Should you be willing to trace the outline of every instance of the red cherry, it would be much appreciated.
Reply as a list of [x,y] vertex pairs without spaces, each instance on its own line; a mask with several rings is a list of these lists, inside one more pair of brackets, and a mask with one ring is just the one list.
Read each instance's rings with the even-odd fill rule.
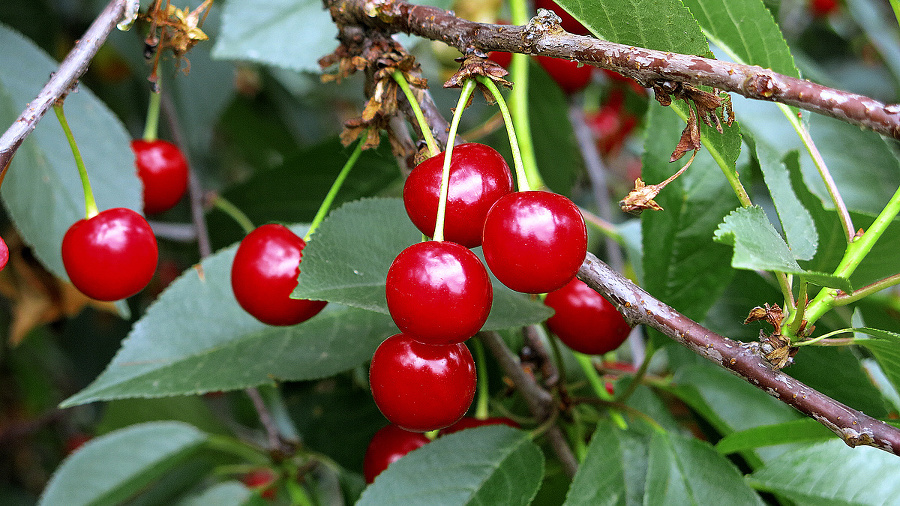
[[474,253],[459,244],[447,241],[428,241],[414,244],[401,252],[395,259],[389,269],[386,281],[386,295],[389,312],[400,330],[423,343],[432,344],[452,344],[464,341],[480,330],[489,315],[492,302],[492,286],[485,267]]
[[78,450],[93,438],[91,435],[84,433],[78,432],[69,436],[64,443],[64,455],[70,455]]
[[587,65],[580,66],[577,62],[564,59],[542,56],[537,56],[537,61],[566,94],[572,94],[582,90],[590,83],[592,76],[594,67]]
[[540,191],[528,191],[508,194],[497,201],[489,212],[484,226],[483,241],[484,257],[491,272],[506,286],[516,291],[528,293],[545,293],[561,288],[573,278],[584,260],[587,249],[587,237],[585,224],[578,208],[567,198],[558,194]]
[[813,16],[819,18],[824,18],[836,11],[839,7],[837,0],[810,0],[809,5],[809,9]]
[[424,344],[404,334],[396,334],[383,342],[375,352],[371,362],[369,377],[374,401],[384,416],[395,425],[411,431],[425,432],[450,426],[463,416],[473,401],[476,388],[476,373],[474,361],[467,347],[463,344],[435,345]]
[[89,219],[79,220],[70,227],[64,236],[61,249],[64,267],[72,283],[84,294],[94,299],[108,301],[123,299],[139,292],[150,282],[156,268],[158,259],[158,248],[152,229],[144,218],[132,209],[114,208],[103,211]]
[[[471,248],[481,245],[481,232],[486,214],[495,201],[512,190],[513,182],[509,167],[500,153],[488,146],[476,143],[468,143],[453,147],[444,230],[444,240],[455,242]],[[403,193],[404,204],[411,220],[422,233],[429,237],[434,236],[445,151],[419,164],[411,173],[405,183]]]
[[430,440],[421,433],[407,431],[395,425],[388,425],[377,432],[370,441],[365,454],[363,464],[363,472],[366,483],[372,483],[377,476],[391,464],[410,452],[427,444]]
[[547,320],[547,326],[555,334],[570,348],[580,353],[597,355],[607,353],[619,347],[629,335],[631,328],[612,304],[582,281],[576,278],[560,289],[547,294],[544,303],[555,310],[555,314]]
[[261,468],[252,471],[244,475],[240,480],[249,488],[259,490],[262,498],[269,500],[275,500],[277,491],[273,484],[276,478],[275,472],[269,468]]
[[290,295],[297,283],[305,241],[282,225],[268,224],[259,227],[248,234],[241,242],[236,252],[231,272],[232,288],[236,299],[243,309],[262,322],[270,325],[285,326],[298,324],[311,318],[324,308],[327,302],[301,299],[291,299]]
[[10,254],[9,255],[9,250],[8,246],[4,240],[0,236],[0,270],[4,269],[8,262]]
[[581,35],[585,35],[591,32],[572,16],[552,0],[535,0],[535,9],[541,8],[551,10],[560,16],[561,20],[560,24],[563,29],[571,33]]
[[450,426],[441,430],[441,435],[445,435],[471,428],[492,425],[506,425],[515,428],[520,428],[520,425],[511,419],[504,417],[494,417],[483,419],[479,419],[471,417],[464,417],[451,426]]
[[496,63],[505,69],[508,69],[511,63],[512,59],[512,52],[496,51],[492,51],[488,53],[488,57]]
[[143,193],[144,211],[149,214],[158,213],[165,211],[173,207],[182,197],[186,190],[188,182],[188,168],[186,160],[178,147],[171,143],[161,140],[146,141],[139,139],[131,141],[131,146],[136,156],[136,163],[138,174],[144,185]]

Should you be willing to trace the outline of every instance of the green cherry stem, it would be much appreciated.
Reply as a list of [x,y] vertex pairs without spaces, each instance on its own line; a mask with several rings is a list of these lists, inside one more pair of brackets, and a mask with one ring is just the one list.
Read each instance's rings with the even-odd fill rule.
[[495,83],[486,77],[482,76],[477,76],[478,81],[488,89],[498,104],[506,126],[510,143],[517,179],[517,183],[519,191],[529,191],[532,187],[539,188],[544,186],[540,176],[535,169],[532,174],[526,169],[520,148],[519,141],[516,134],[516,130],[507,104]]
[[53,107],[56,115],[69,143],[71,149],[78,169],[83,188],[85,200],[85,218],[89,219],[100,213],[94,197],[84,162],[78,147],[64,113],[62,100],[58,100]]
[[399,85],[412,109],[418,123],[421,132],[429,150],[430,156],[436,156],[440,151],[433,136],[429,125],[424,116],[422,109],[403,74],[398,71],[392,72],[392,77]]
[[446,202],[448,197],[450,169],[453,149],[458,128],[462,113],[475,88],[476,84],[474,80],[469,79],[464,84],[450,125],[443,163],[439,202],[436,220],[435,232],[432,236],[435,241],[442,241],[444,238],[444,224],[446,212]]
[[160,113],[161,95],[161,77],[157,81],[155,89],[150,92],[147,114],[143,136],[143,140],[150,142],[156,140],[158,135],[158,126]]
[[475,339],[470,341],[473,345],[476,364],[477,377],[477,396],[475,414],[475,418],[482,420],[488,418],[489,412],[489,390],[486,360],[486,356],[483,345],[480,340]]
[[256,227],[246,214],[231,202],[221,195],[217,195],[212,202],[213,206],[226,214],[234,220],[241,228],[247,234],[253,231]]
[[[521,53],[513,53],[510,68],[511,80],[516,83],[512,91],[510,101],[513,121],[519,138],[519,143],[525,168],[531,187],[538,189],[544,186],[537,168],[537,161],[532,137],[528,103],[529,91],[529,56]],[[510,0],[511,22],[516,25],[527,25],[531,16],[527,0]]]
[[367,135],[362,135],[354,150],[336,178],[319,208],[303,241],[308,241],[314,232],[324,219],[328,213],[339,191],[351,170],[361,155],[363,144]]

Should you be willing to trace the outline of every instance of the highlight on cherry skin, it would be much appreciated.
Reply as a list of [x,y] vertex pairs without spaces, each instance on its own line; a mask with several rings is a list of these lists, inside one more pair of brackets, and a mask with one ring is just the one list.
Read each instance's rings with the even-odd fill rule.
[[615,306],[581,280],[575,278],[562,288],[547,294],[544,303],[555,310],[555,314],[547,320],[547,326],[565,344],[573,350],[584,354],[601,355],[614,350],[624,343],[630,333],[631,329]]
[[289,296],[296,287],[305,241],[281,224],[266,224],[257,228],[245,236],[238,247],[232,266],[231,275],[232,290],[237,301],[243,309],[263,323],[276,326],[285,326],[298,324],[311,318],[320,312],[326,306],[327,302],[301,299],[293,299]]
[[143,184],[143,192],[144,212],[148,214],[160,213],[170,209],[175,206],[185,193],[188,185],[188,165],[180,149],[172,143],[158,139],[151,141],[137,139],[131,141],[131,147],[136,156],[135,161],[139,177]]
[[[490,208],[500,197],[513,191],[513,180],[509,167],[502,155],[487,145],[476,143],[465,143],[454,147],[451,161],[444,227],[444,239],[471,248],[481,245],[483,223]],[[407,213],[410,219],[423,234],[431,238],[435,231],[445,151],[418,164],[409,175],[404,185],[403,198]]]
[[379,430],[372,438],[366,450],[363,462],[363,472],[366,483],[372,483],[378,475],[386,469],[391,464],[395,462],[410,452],[427,444],[430,440],[423,433],[407,431],[391,423]]
[[371,392],[377,407],[390,422],[406,430],[417,432],[426,432],[449,426],[461,419],[471,405],[476,391],[476,370],[474,360],[465,344],[431,345],[422,343],[402,333],[390,337],[380,344],[372,358],[369,373]]
[[61,251],[64,268],[74,286],[88,297],[103,301],[113,301],[133,296],[148,285],[155,271],[158,260],[158,246],[152,230],[145,218],[133,210],[125,208],[113,208],[101,212],[89,219],[82,219],[76,222],[67,230],[62,242]]
[[395,259],[389,269],[386,280],[386,296],[389,311],[395,323],[401,331],[421,342],[429,344],[450,344],[463,342],[479,331],[487,319],[492,305],[493,290],[488,273],[478,257],[464,246],[448,241],[428,241],[414,244],[402,251]]
[[499,199],[491,209],[485,221],[483,236],[483,252],[488,267],[497,279],[512,290],[533,294],[549,292],[563,287],[574,277],[584,260],[587,250],[587,233],[585,223],[578,207],[567,198],[555,193],[540,191],[525,191],[507,194]]

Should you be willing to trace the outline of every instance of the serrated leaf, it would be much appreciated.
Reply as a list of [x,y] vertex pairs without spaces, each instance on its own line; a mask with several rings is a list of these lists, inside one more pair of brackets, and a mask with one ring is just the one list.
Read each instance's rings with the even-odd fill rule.
[[807,281],[822,286],[839,288],[849,293],[852,289],[849,280],[824,273],[804,271],[797,263],[790,249],[768,220],[762,208],[755,206],[736,210],[727,216],[715,233],[715,241],[735,246],[732,261],[732,267],[741,269],[773,271],[801,276]]
[[566,10],[596,35],[613,42],[652,49],[688,54],[705,55],[709,53],[708,45],[699,25],[681,1],[677,0],[610,0],[594,1],[572,0],[557,0],[556,3]]
[[[68,279],[61,260],[60,247],[64,234],[73,223],[84,217],[85,212],[83,191],[71,149],[52,110],[25,140],[13,159],[2,185],[3,202],[21,234],[43,265],[59,278]],[[101,210],[116,207],[126,207],[140,211],[142,207],[141,184],[137,177],[129,134],[109,109],[82,84],[77,91],[69,94],[65,101],[66,116],[87,167],[94,195]],[[0,24],[0,91],[0,122],[8,126],[37,94],[59,65],[40,49],[11,29]]]
[[814,419],[804,418],[776,424],[759,426],[730,434],[724,437],[714,446],[719,453],[725,455],[742,451],[783,444],[824,441],[832,439],[835,435],[826,427]]
[[44,505],[120,504],[200,448],[206,440],[206,435],[192,426],[177,422],[155,422],[130,427],[116,431],[90,441],[59,466],[39,499],[39,504]]
[[801,504],[858,505],[875,505],[896,504],[900,493],[900,480],[892,479],[900,474],[900,460],[895,455],[873,448],[864,446],[849,448],[842,442],[837,440],[808,446],[787,452],[748,477],[748,482],[756,488],[774,493]]
[[222,32],[215,45],[212,53],[215,58],[251,61],[295,70],[319,73],[318,58],[335,49],[337,30],[328,12],[318,0],[244,0],[225,3],[222,16]]
[[635,433],[622,431],[610,423],[600,423],[595,431],[585,456],[572,482],[566,498],[565,505],[642,505],[648,464],[649,440]]
[[709,444],[690,437],[683,436],[673,433],[654,433],[651,439],[646,494],[643,504],[763,504],[762,500],[745,482],[741,475],[731,462],[716,452]]
[[205,259],[198,268],[189,269],[166,290],[135,325],[116,356],[103,373],[89,386],[63,403],[69,406],[95,401],[129,397],[155,397],[237,389],[269,383],[275,380],[304,380],[326,377],[357,366],[367,361],[382,340],[397,331],[390,317],[378,313],[343,307],[329,307],[309,321],[290,327],[273,327],[262,324],[241,309],[234,298],[230,282],[230,270],[236,247],[232,246]]
[[529,504],[537,492],[543,478],[544,460],[542,452],[530,439],[527,432],[499,425],[474,428],[444,436],[408,454],[388,467],[363,493],[356,505],[416,504],[421,506],[478,504],[515,506]]
[[[713,234],[720,221],[739,204],[720,169],[708,152],[701,151],[685,173],[662,190],[656,200],[665,210],[644,212],[641,216],[643,251],[644,289],[691,318],[700,321],[726,286],[733,273],[727,259],[727,248],[712,241]],[[648,113],[642,176],[647,184],[657,183],[672,175],[680,166],[668,161],[685,123],[669,108],[652,107]]]
[[[334,211],[320,226],[304,250],[303,265],[293,297],[325,300],[389,315],[385,296],[385,282],[388,270],[395,257],[405,248],[421,240],[422,234],[410,223],[401,199],[366,199],[349,203]],[[505,287],[492,277],[494,297],[490,315],[483,328],[487,330],[497,330],[542,322],[553,313],[539,301],[532,300]]]

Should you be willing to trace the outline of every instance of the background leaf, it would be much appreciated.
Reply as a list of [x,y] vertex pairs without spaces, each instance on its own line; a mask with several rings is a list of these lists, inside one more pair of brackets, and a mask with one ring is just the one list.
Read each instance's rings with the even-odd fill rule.
[[365,490],[357,504],[361,506],[393,504],[442,505],[484,504],[523,505],[530,503],[538,489],[543,475],[544,459],[540,449],[532,443],[527,432],[500,425],[469,429],[441,437],[410,453],[390,466]]
[[262,324],[241,309],[234,298],[230,282],[230,271],[236,245],[205,258],[198,269],[189,269],[165,291],[136,324],[108,368],[87,388],[64,402],[68,405],[127,397],[157,397],[236,389],[270,383],[275,380],[301,380],[325,377],[354,367],[368,361],[380,341],[398,331],[389,316],[352,308],[329,306],[313,319],[292,327],[273,327]]
[[[83,190],[71,150],[54,114],[51,110],[19,149],[3,182],[2,193],[3,203],[24,239],[44,266],[61,279],[67,279],[60,254],[60,244],[65,233],[73,223],[85,217]],[[85,162],[98,206],[102,210],[115,207],[125,207],[140,211],[142,207],[141,184],[137,176],[130,144],[131,137],[111,111],[84,86],[80,85],[77,92],[69,94],[65,102],[66,116]],[[32,43],[7,27],[0,25],[0,89],[0,121],[10,125],[43,86],[48,76],[56,70],[58,64]]]
[[608,421],[597,425],[586,454],[573,480],[566,498],[566,505],[633,505],[642,503],[648,464],[649,440],[633,431],[623,431]]
[[178,502],[178,506],[204,506],[214,504],[218,506],[239,506],[247,504],[254,496],[254,492],[241,483],[234,481],[229,481],[214,485],[200,493],[188,497]]
[[193,426],[177,422],[156,422],[129,427],[92,440],[70,457],[57,469],[40,498],[39,504],[48,505],[116,504],[124,501],[201,447],[207,437]]
[[781,423],[754,427],[725,436],[715,445],[715,449],[722,454],[728,454],[750,449],[754,449],[776,445],[804,442],[828,440],[834,438],[834,433],[817,421],[809,418],[804,418]]
[[[401,199],[367,199],[350,203],[334,211],[321,225],[304,251],[303,264],[294,297],[327,300],[388,315],[384,286],[388,269],[396,256],[405,248],[421,240],[422,234],[410,223]],[[505,287],[492,277],[494,298],[490,315],[483,328],[489,331],[542,322],[553,313],[539,301],[532,300]]]

